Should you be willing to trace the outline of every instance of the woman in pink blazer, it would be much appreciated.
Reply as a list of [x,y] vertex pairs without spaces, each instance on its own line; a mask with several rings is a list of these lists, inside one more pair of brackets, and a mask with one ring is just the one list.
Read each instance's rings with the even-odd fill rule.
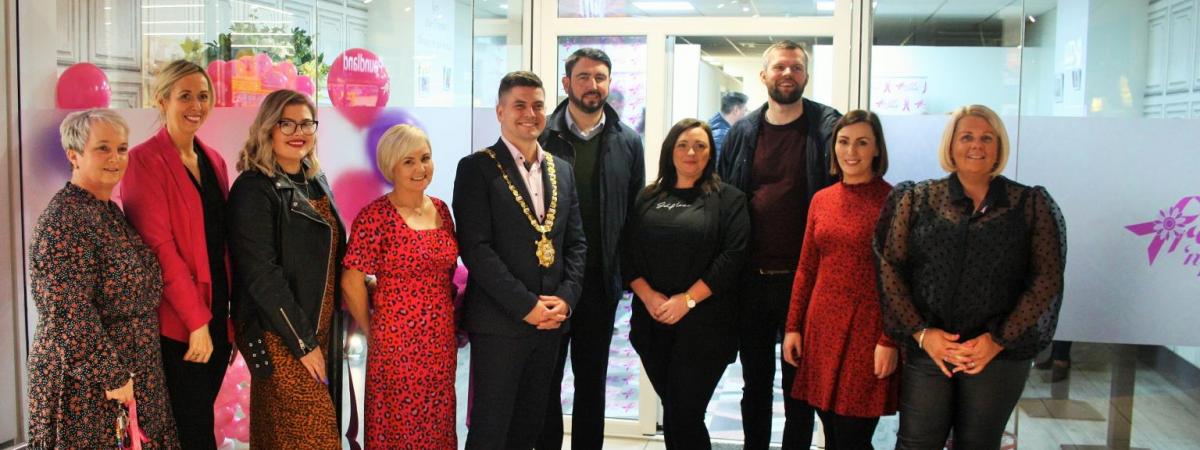
[[204,69],[193,63],[181,60],[170,63],[157,76],[154,94],[164,126],[154,136],[130,150],[129,165],[120,191],[127,217],[158,257],[162,266],[164,289],[158,312],[163,363],[167,386],[183,449],[215,449],[213,405],[220,388],[232,350],[232,331],[228,315],[231,310],[224,210],[228,191],[226,163],[217,151],[204,144],[195,136],[214,104],[212,84]]

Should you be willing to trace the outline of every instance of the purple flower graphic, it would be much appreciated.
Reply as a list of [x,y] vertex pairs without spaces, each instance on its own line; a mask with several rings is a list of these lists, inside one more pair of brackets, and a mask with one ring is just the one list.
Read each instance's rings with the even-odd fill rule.
[[1155,235],[1147,249],[1147,255],[1151,266],[1167,243],[1172,242],[1166,253],[1175,251],[1187,227],[1197,220],[1200,214],[1185,215],[1185,211],[1190,211],[1189,206],[1194,202],[1200,206],[1200,196],[1189,196],[1183,198],[1172,207],[1159,211],[1157,220],[1125,226],[1127,230],[1139,236]]
[[1182,209],[1178,207],[1173,207],[1166,211],[1160,210],[1158,220],[1154,221],[1153,229],[1158,239],[1165,240],[1180,236],[1183,232],[1183,221],[1184,221]]

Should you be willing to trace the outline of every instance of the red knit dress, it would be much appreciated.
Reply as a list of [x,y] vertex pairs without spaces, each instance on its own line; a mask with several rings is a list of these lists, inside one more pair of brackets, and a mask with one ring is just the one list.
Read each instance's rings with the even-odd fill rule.
[[855,185],[839,183],[818,192],[811,202],[801,254],[792,291],[786,331],[803,333],[802,353],[791,395],[821,410],[844,416],[869,418],[892,414],[897,410],[899,379],[898,371],[881,381],[874,376],[874,351],[877,344],[896,346],[883,332],[881,312],[876,286],[871,239],[879,214],[892,186],[878,177],[867,183]]

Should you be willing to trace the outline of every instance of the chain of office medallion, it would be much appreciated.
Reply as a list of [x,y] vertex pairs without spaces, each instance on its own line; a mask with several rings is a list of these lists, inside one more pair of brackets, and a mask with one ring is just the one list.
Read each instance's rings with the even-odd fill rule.
[[535,230],[541,233],[547,233],[553,228],[553,224],[555,219],[558,200],[558,189],[556,179],[556,170],[553,156],[546,154],[547,171],[550,178],[551,190],[551,200],[549,208],[546,212],[545,224],[538,224],[537,219],[496,157],[495,153],[490,149],[486,149],[485,152],[496,164],[499,171],[517,202]]

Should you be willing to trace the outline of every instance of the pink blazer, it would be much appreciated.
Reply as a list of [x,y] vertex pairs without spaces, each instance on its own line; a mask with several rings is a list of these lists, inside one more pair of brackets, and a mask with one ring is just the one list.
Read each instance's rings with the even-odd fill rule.
[[[201,199],[165,127],[156,134],[131,150],[128,167],[119,189],[125,214],[147,244],[157,255],[161,265],[164,284],[162,298],[158,310],[162,336],[187,343],[190,333],[211,321],[212,284],[205,238],[203,210]],[[199,149],[204,152],[213,167],[223,195],[228,197],[228,179],[225,161],[218,152],[196,139]],[[230,325],[228,339],[232,340],[232,325]],[[225,266],[229,270],[228,252]]]

